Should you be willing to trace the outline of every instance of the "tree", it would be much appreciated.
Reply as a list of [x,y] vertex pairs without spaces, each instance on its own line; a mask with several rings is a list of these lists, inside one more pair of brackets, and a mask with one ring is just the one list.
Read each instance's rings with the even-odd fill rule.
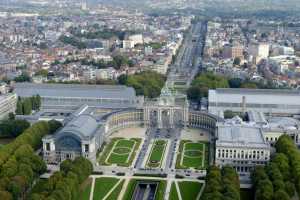
[[60,128],[63,126],[61,122],[55,120],[51,120],[48,122],[49,126],[50,133],[54,133]]
[[22,196],[25,191],[26,182],[24,177],[20,176],[16,176],[12,178],[8,186],[10,192],[12,193],[13,199],[17,199],[21,196]]
[[14,79],[16,82],[30,82],[30,77],[27,73],[23,72],[22,74]]
[[292,182],[288,181],[286,182],[285,183],[285,190],[290,197],[293,197],[295,194],[296,189],[294,184]]
[[223,76],[215,75],[211,73],[204,73],[202,74],[201,74],[194,79],[192,83],[192,87],[195,86],[200,88],[201,92],[201,96],[207,97],[208,95],[208,91],[209,89],[224,88],[228,88],[229,86],[228,80],[224,77]]
[[12,200],[13,198],[11,194],[7,191],[0,191],[0,196],[2,200]]
[[235,57],[237,58],[234,58],[233,65],[240,65],[241,63],[241,59],[239,57]]
[[5,120],[1,122],[0,123],[0,135],[4,136],[5,137],[17,137],[19,135],[30,126],[30,123],[25,120]]
[[118,77],[118,83],[122,85],[125,85],[127,81],[128,76],[124,74],[122,74],[122,75]]
[[195,101],[196,101],[200,100],[202,96],[201,89],[201,88],[197,86],[194,86],[190,87],[187,91],[187,95],[188,99]]
[[165,77],[162,75],[156,72],[152,71],[146,71],[132,75],[130,75],[123,79],[124,82],[125,80],[125,85],[133,87],[135,90],[137,95],[143,95],[150,98],[154,98],[159,96],[161,90],[164,85],[165,81]]
[[218,168],[214,166],[212,166],[208,169],[208,173],[206,177],[206,184],[202,198],[205,200],[216,200],[220,199],[225,200],[238,200],[240,199],[239,186],[239,179],[237,174],[235,170],[231,167],[227,166],[223,167],[222,171]]
[[8,116],[8,119],[11,120],[15,120],[15,114],[11,112],[10,112]]
[[26,115],[30,115],[32,111],[32,103],[30,99],[26,98],[23,103],[23,114]]
[[48,73],[48,70],[44,69],[42,69],[34,74],[37,76],[40,76],[47,77]]
[[44,182],[38,182],[32,190],[31,199],[39,197],[42,195],[48,199],[56,199],[60,200],[65,199],[69,200],[70,199],[77,199],[78,197],[79,186],[82,182],[88,178],[92,171],[93,167],[90,161],[83,157],[79,157],[74,160],[66,160],[61,163],[60,167],[61,171],[54,173],[49,179]]
[[233,111],[229,110],[225,110],[224,113],[224,118],[226,119],[230,119],[234,117],[235,115],[235,113]]
[[248,82],[244,82],[246,83],[242,83],[240,87],[241,88],[256,89],[257,89],[257,85],[254,83]]
[[255,195],[255,199],[258,200],[272,200],[273,196],[273,187],[271,181],[267,179],[261,181],[259,181]]
[[274,196],[274,200],[290,200],[290,198],[288,194],[283,190],[279,190],[275,192]]
[[263,166],[256,166],[254,170],[251,175],[252,183],[253,181],[254,186],[257,186],[258,185],[260,180],[264,180],[268,179],[268,176],[265,171]]
[[272,158],[272,162],[276,164],[278,167],[282,175],[284,180],[289,180],[290,178],[290,169],[288,157],[285,154],[281,153],[277,153],[273,159]]
[[30,97],[30,99],[32,106],[32,110],[38,111],[40,109],[41,103],[41,97],[39,95],[35,95],[35,96]]
[[11,136],[16,137],[20,135],[22,133],[28,128],[30,127],[30,123],[28,121],[24,120],[12,120],[10,123],[12,127],[12,129]]
[[23,115],[23,106],[22,101],[19,100],[21,99],[18,99],[16,109],[16,114],[19,115]]
[[238,78],[231,78],[233,79],[229,79],[228,83],[229,83],[230,88],[240,88],[242,84],[243,80],[242,82],[242,79]]

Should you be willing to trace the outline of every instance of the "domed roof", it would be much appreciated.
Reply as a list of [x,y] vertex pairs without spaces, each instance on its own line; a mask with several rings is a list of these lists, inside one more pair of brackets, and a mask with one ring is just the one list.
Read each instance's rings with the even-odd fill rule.
[[79,115],[79,116],[75,118],[71,121],[60,131],[59,130],[58,136],[68,134],[74,134],[78,136],[82,139],[88,137],[93,137],[97,130],[99,126],[95,118],[90,115]]

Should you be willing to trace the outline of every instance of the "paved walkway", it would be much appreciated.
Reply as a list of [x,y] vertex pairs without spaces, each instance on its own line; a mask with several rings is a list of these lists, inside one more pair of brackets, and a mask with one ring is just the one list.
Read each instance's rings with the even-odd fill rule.
[[196,199],[196,200],[200,200],[200,196],[201,197],[203,192],[205,188],[206,183],[204,182],[202,187]]
[[175,186],[177,191],[178,197],[179,200],[182,200],[182,198],[180,190],[178,183],[178,181],[175,181]]
[[165,193],[164,200],[169,200],[170,193],[172,184],[172,181],[169,181],[168,179],[166,188]]
[[119,185],[119,183],[120,185],[123,180],[124,179],[120,179],[114,186],[103,198],[103,200],[106,200],[110,195]]
[[92,177],[92,182],[90,194],[89,200],[93,200],[94,189],[95,185],[95,179],[96,178]]
[[125,181],[122,188],[118,197],[118,200],[122,200],[124,196],[127,189],[128,184],[130,180],[129,178],[125,178]]

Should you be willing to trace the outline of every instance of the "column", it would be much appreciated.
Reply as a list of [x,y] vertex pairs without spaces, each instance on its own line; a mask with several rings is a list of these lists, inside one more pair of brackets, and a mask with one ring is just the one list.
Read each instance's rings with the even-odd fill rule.
[[189,113],[188,108],[184,107],[183,110],[183,124],[185,128],[188,124],[189,117]]
[[161,117],[162,113],[162,110],[158,109],[157,114],[157,118],[158,122],[157,120],[158,128],[162,128],[162,115]]
[[170,123],[170,127],[173,128],[174,128],[174,109],[170,109],[170,117],[169,115],[170,121],[169,119]]

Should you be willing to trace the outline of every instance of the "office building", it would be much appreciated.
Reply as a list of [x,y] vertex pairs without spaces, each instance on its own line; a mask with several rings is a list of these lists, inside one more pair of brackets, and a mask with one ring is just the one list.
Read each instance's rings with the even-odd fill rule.
[[7,117],[9,113],[14,113],[16,109],[17,97],[18,96],[14,93],[10,93],[6,94],[0,95],[0,120],[5,118]]

